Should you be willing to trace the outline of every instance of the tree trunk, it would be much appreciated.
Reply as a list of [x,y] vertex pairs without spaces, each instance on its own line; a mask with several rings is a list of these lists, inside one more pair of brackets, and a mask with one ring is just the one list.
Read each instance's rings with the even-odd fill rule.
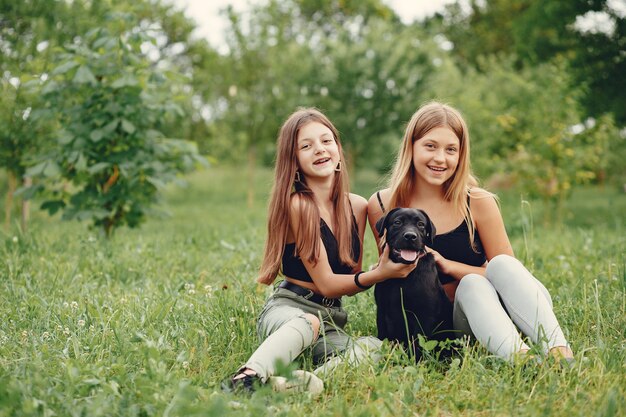
[[17,182],[15,174],[11,171],[7,170],[8,187],[7,194],[5,200],[5,229],[8,233],[10,227],[11,219],[11,214],[13,206],[14,194],[17,186]]
[[252,209],[254,205],[254,185],[256,162],[256,145],[250,145],[248,150],[248,154],[247,191],[247,207]]
[[[21,223],[22,233],[26,234],[27,230],[30,214],[30,200],[22,198],[21,209]],[[32,186],[32,179],[29,177],[24,177],[23,184],[24,188]]]

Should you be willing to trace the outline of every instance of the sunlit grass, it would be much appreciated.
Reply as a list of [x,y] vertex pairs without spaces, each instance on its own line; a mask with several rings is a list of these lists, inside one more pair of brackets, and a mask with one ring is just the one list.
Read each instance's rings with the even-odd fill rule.
[[[256,347],[255,319],[269,290],[254,283],[265,236],[266,200],[270,182],[270,171],[260,171],[255,186],[255,207],[246,207],[246,176],[236,169],[214,169],[191,175],[187,188],[170,188],[165,199],[171,217],[150,220],[139,230],[120,229],[109,242],[83,224],[67,223],[35,211],[29,234],[21,235],[16,228],[0,237],[0,416],[59,415],[285,415],[430,415],[615,416],[624,414],[626,345],[625,195],[613,190],[584,189],[574,194],[563,224],[546,226],[540,221],[544,208],[539,202],[522,203],[519,194],[502,194],[502,208],[516,253],[551,291],[558,316],[580,360],[573,369],[564,370],[550,362],[529,366],[510,366],[495,359],[474,343],[463,347],[458,358],[442,363],[429,359],[415,366],[404,353],[386,344],[383,361],[354,368],[341,367],[325,380],[326,388],[322,397],[276,394],[265,390],[250,398],[222,394],[218,382],[236,369]],[[375,307],[371,291],[345,300],[350,316],[349,331],[357,336],[375,334]],[[355,191],[367,197],[378,187],[376,175],[365,174],[355,179]],[[368,231],[364,265],[375,262],[375,250]],[[297,365],[309,370],[313,365],[305,358]]]

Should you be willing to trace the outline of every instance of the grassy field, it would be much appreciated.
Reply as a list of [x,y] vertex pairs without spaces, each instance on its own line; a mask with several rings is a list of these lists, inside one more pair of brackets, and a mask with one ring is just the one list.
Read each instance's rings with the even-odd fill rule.
[[[286,395],[263,390],[248,398],[221,393],[218,382],[233,372],[256,347],[255,318],[271,289],[258,287],[254,281],[265,237],[266,200],[271,173],[260,170],[256,183],[257,201],[253,209],[246,208],[244,176],[235,170],[215,169],[193,174],[187,188],[171,188],[165,197],[171,217],[152,219],[139,230],[121,230],[109,241],[80,223],[67,223],[35,211],[29,235],[14,231],[0,235],[0,416],[189,416],[193,415],[358,416],[618,416],[626,414],[626,195],[611,189],[586,189],[575,192],[560,225],[544,225],[542,220],[545,207],[536,202],[524,202],[515,193],[502,194],[502,209],[516,254],[552,292],[556,312],[579,359],[575,367],[566,371],[551,363],[526,367],[504,364],[473,343],[463,347],[459,357],[443,363],[430,359],[414,365],[403,353],[385,344],[383,361],[353,368],[343,366],[325,380],[326,391],[316,399],[304,394]],[[375,309],[372,291],[344,300],[350,315],[348,330],[355,335],[375,335]],[[354,191],[367,197],[380,185],[375,174],[364,174],[355,181]],[[373,240],[368,231],[364,265],[375,262]],[[306,358],[297,366],[308,370],[313,366]]]

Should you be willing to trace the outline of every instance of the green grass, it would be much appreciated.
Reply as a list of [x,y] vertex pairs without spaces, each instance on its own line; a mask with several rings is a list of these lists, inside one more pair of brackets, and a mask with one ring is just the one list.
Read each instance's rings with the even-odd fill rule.
[[[0,237],[0,416],[157,415],[248,415],[369,416],[373,415],[468,416],[617,416],[626,414],[626,303],[625,230],[626,196],[611,189],[582,189],[573,194],[561,225],[544,225],[541,220],[545,207],[536,202],[523,203],[515,193],[502,194],[502,208],[515,252],[551,291],[558,316],[580,360],[572,370],[563,370],[549,362],[542,365],[522,367],[501,363],[476,344],[465,345],[456,361],[438,362],[430,359],[413,365],[402,352],[385,345],[384,361],[352,368],[341,367],[325,381],[325,393],[319,398],[262,391],[249,398],[222,394],[218,382],[236,369],[256,347],[255,320],[270,289],[254,284],[263,246],[270,172],[260,170],[255,187],[258,202],[251,210],[245,206],[245,175],[233,169],[213,169],[190,176],[188,188],[170,188],[165,196],[172,217],[149,220],[140,230],[120,230],[109,242],[83,224],[63,222],[35,211],[29,235],[21,235],[16,229]],[[350,316],[348,330],[355,335],[375,335],[375,308],[371,291],[345,300]],[[377,176],[366,172],[356,179],[354,191],[368,197],[379,185]],[[364,265],[375,262],[375,249],[368,231]],[[312,368],[307,358],[297,366]]]

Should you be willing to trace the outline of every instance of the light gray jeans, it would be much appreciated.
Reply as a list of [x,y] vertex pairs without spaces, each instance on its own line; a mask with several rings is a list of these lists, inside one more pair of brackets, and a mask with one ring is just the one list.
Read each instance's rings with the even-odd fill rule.
[[[277,288],[267,301],[259,317],[257,324],[257,332],[261,343],[244,366],[240,370],[247,368],[254,370],[264,383],[275,373],[277,363],[290,364],[304,349],[311,348],[314,362],[319,363],[331,359],[315,371],[316,374],[325,373],[333,369],[341,361],[345,359],[352,363],[356,363],[367,357],[376,360],[382,342],[374,337],[363,337],[355,339],[345,333],[344,328],[347,322],[347,313],[340,307],[327,308],[306,299],[284,288]],[[315,340],[311,323],[305,318],[305,314],[312,314],[320,319],[319,337]]]
[[463,333],[474,337],[492,353],[506,360],[512,360],[514,354],[530,347],[520,338],[519,330],[534,343],[539,344],[544,352],[556,346],[569,346],[553,310],[552,300],[548,291],[517,259],[507,255],[498,255],[489,262],[484,276],[476,274],[470,274],[462,278],[456,291],[454,306],[453,320],[455,329]]

